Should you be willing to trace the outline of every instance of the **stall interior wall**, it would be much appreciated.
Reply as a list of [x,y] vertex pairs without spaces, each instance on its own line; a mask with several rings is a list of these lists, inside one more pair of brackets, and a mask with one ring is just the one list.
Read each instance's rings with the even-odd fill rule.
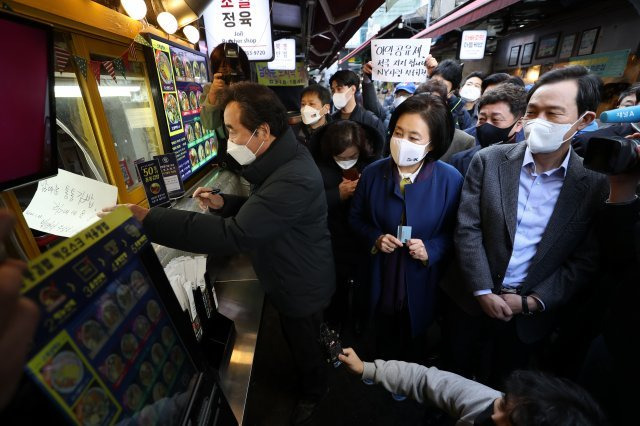
[[[557,52],[556,57],[536,59],[535,55],[540,37],[550,34],[560,32],[560,41],[565,34],[577,33],[578,40],[582,31],[600,26],[599,34],[593,54],[617,50],[630,49],[632,54],[636,54],[640,40],[640,17],[636,9],[625,0],[614,0],[591,5],[587,8],[573,8],[563,15],[551,18],[548,22],[533,31],[521,33],[499,42],[495,56],[494,71],[505,71],[510,72],[518,67],[508,67],[508,59],[511,47],[519,45],[523,46],[527,43],[536,42],[532,63],[525,66],[530,67],[537,65],[559,62]],[[566,62],[566,58],[561,61]]]

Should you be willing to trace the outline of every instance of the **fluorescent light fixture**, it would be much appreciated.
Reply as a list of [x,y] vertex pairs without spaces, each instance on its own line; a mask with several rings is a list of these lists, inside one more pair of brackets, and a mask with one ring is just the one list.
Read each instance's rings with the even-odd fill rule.
[[185,35],[189,41],[190,43],[195,44],[199,41],[200,37],[200,33],[198,29],[195,27],[191,25],[186,25],[182,30]]
[[177,31],[178,27],[178,23],[174,15],[168,12],[161,12],[157,17],[157,21],[160,26],[165,32],[169,34],[173,34]]
[[[127,97],[131,96],[132,92],[140,92],[140,86],[98,86],[101,97]],[[54,88],[55,98],[77,98],[82,96],[79,86],[75,85],[55,85]]]
[[147,12],[147,8],[144,0],[121,0],[121,3],[126,13],[133,19],[137,20],[141,20],[145,18]]

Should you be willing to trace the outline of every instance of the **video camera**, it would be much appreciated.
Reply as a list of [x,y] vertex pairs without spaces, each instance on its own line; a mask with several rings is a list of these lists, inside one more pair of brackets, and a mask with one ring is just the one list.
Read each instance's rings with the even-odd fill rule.
[[[614,175],[632,172],[636,170],[640,169],[640,159],[635,148],[640,146],[640,139],[629,139],[619,136],[610,136],[608,137],[594,137],[589,140],[586,147],[584,158],[584,166],[592,170],[609,175]],[[632,123],[633,128],[640,133],[640,105],[631,107],[623,108],[606,111],[601,114],[600,119],[603,123]]]
[[239,62],[240,54],[239,49],[237,44],[233,43],[224,43],[224,53],[232,71],[221,76],[221,78],[225,83],[227,85],[238,82],[247,80],[246,76],[242,72],[238,72],[239,66]]

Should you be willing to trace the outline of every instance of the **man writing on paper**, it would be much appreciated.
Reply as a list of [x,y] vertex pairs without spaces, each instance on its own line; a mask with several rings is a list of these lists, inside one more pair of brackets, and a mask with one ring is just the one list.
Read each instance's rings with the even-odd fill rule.
[[227,255],[245,253],[249,255],[258,278],[264,286],[266,293],[279,312],[283,333],[293,356],[296,369],[301,379],[300,400],[292,415],[292,424],[299,424],[309,419],[327,388],[321,349],[318,341],[323,310],[328,306],[335,287],[334,268],[330,236],[327,223],[327,207],[322,178],[308,149],[299,143],[287,124],[286,110],[275,94],[268,88],[254,83],[242,82],[221,90],[218,101],[229,136],[228,153],[243,167],[241,175],[252,184],[250,197],[212,194],[205,188],[198,188],[194,193],[203,207],[207,207],[217,214],[213,215],[160,208],[150,210],[134,205],[128,205],[153,242],[186,251]]

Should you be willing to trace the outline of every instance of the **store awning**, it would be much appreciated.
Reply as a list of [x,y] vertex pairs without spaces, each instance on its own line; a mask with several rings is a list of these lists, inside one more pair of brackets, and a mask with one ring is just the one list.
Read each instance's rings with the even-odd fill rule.
[[305,30],[308,40],[308,47],[307,58],[312,66],[318,64],[320,69],[330,65],[336,59],[336,55],[353,35],[371,15],[385,0],[343,0],[339,1],[319,0],[315,2],[311,2],[306,9]]
[[497,11],[512,5],[521,0],[477,0],[469,3],[437,21],[424,30],[411,37],[412,38],[419,38],[434,37],[445,34],[455,29],[458,29],[468,24],[478,20]]
[[339,63],[341,64],[347,61],[368,47],[373,39],[381,38],[396,28],[397,25],[401,22],[402,18],[400,15],[396,19],[386,26],[384,27],[374,35],[368,39],[363,43],[344,57],[340,59]]

